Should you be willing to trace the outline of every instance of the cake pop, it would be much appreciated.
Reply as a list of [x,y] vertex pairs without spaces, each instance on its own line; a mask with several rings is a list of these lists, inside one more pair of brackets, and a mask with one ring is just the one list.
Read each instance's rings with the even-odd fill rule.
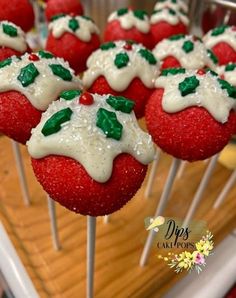
[[203,37],[203,41],[206,47],[212,50],[213,52],[217,57],[220,65],[224,65],[229,63],[232,62],[236,62],[236,28],[235,26],[231,26],[223,25],[224,26],[217,27],[211,30]]
[[83,82],[85,86],[91,93],[121,95],[135,101],[134,111],[138,119],[144,115],[144,110],[147,100],[153,91],[155,80],[159,74],[159,65],[152,53],[141,45],[119,40],[118,42],[111,42],[101,45],[101,47],[90,56],[87,62],[87,66],[88,68],[83,77]]
[[160,60],[162,69],[169,68],[182,67],[188,69],[198,69],[208,67],[215,71],[218,60],[216,56],[210,51],[212,50],[207,50],[201,40],[191,35],[178,34],[163,40],[159,43],[156,46],[153,50],[153,53],[156,59]]
[[56,17],[50,22],[49,27],[49,35],[46,44],[46,49],[51,52],[55,55],[64,59],[69,62],[70,66],[78,73],[83,72],[86,68],[86,63],[87,59],[93,51],[94,51],[100,46],[99,31],[97,27],[91,19],[85,16],[77,16],[73,17],[68,15],[61,15]]
[[148,130],[152,136],[156,144],[163,150],[176,158],[189,161],[204,160],[214,155],[223,149],[227,144],[232,136],[235,125],[235,117],[236,89],[227,82],[219,78],[216,74],[211,71],[206,72],[202,70],[198,71],[192,70],[187,70],[183,69],[173,69],[163,70],[162,75],[157,80],[155,84],[156,90],[149,99],[146,109],[146,118]]
[[75,88],[81,88],[80,80],[74,76],[73,70],[69,68],[68,63],[61,59],[53,57],[51,53],[41,51],[35,54],[26,54],[19,58],[14,56],[5,60],[0,63],[0,132],[23,144],[30,138],[32,128],[37,125],[40,120],[42,111],[46,110],[48,106],[52,101],[57,99],[58,95],[64,90]]
[[54,16],[61,14],[66,14],[83,15],[83,7],[79,0],[48,0],[46,4],[45,14],[48,22],[51,21]]
[[154,11],[152,15],[150,20],[151,24],[151,32],[153,36],[154,45],[155,45],[165,38],[167,38],[173,35],[182,34],[187,34],[188,32],[188,28],[189,20],[187,16],[182,12],[177,10],[173,10],[172,8],[165,8],[158,10]]
[[87,92],[80,94],[73,91],[62,92],[60,101],[53,102],[42,116],[41,120],[37,127],[32,130],[32,135],[27,144],[29,152],[32,158],[32,165],[36,176],[40,183],[51,198],[55,200],[70,210],[84,215],[99,216],[109,214],[118,210],[131,199],[140,187],[146,174],[147,164],[152,161],[155,150],[150,136],[139,128],[137,121],[133,112],[134,102],[123,97],[119,96],[91,94]]
[[126,8],[121,8],[110,15],[108,19],[108,23],[105,28],[104,35],[104,42],[110,41],[125,40],[133,40],[144,45],[144,46],[150,49],[154,46],[153,45],[152,36],[150,30],[150,23],[149,18],[146,12],[142,10],[133,10]]
[[9,1],[5,0],[0,0],[0,8],[1,6],[0,13],[0,21],[6,20],[12,22],[17,25],[21,27],[25,32],[29,31],[34,25],[34,13],[33,8],[29,0],[12,0],[9,4]]

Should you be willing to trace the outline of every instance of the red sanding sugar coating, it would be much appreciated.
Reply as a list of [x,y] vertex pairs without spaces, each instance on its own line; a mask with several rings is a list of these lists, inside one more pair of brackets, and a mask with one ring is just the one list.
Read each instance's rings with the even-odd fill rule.
[[[2,61],[6,59],[15,55],[16,56],[20,56],[23,54],[13,49],[6,47],[0,47],[0,61]],[[27,52],[31,52],[31,50],[28,46]]]
[[172,56],[170,56],[166,57],[166,58],[162,60],[161,67],[161,69],[176,68],[182,67],[180,63],[176,58]]
[[17,25],[21,27],[25,32],[29,31],[34,25],[34,13],[32,5],[31,5],[29,0],[10,0],[12,1],[6,0],[0,0],[0,21],[5,20],[12,22]]
[[0,93],[0,132],[9,137],[20,143],[25,144],[28,139],[30,138],[31,134],[31,129],[35,127],[39,122],[41,118],[41,111],[34,108],[27,98],[22,94],[18,92],[13,91],[6,92]]
[[36,176],[38,180],[50,197],[58,202],[62,205],[70,210],[84,215],[97,216],[101,216],[115,212],[125,205],[135,194],[141,186],[146,174],[147,166],[143,165],[137,161],[131,156],[127,154],[122,154],[117,156],[113,164],[113,172],[111,178],[105,183],[98,183],[89,176],[81,164],[75,160],[67,157],[53,155],[40,159],[32,159],[32,165]]
[[85,42],[70,33],[64,33],[61,37],[57,39],[58,38],[53,37],[52,33],[50,33],[46,45],[46,50],[49,51],[56,56],[63,58],[68,61],[70,65],[75,71],[77,73],[83,72],[86,68],[86,63],[87,59],[93,51],[99,48],[100,44],[100,40],[98,34],[92,34],[91,40],[89,42]]
[[142,118],[144,115],[145,107],[148,99],[151,95],[154,90],[146,87],[139,78],[134,78],[132,82],[130,84],[127,89],[122,92],[117,92],[112,89],[109,85],[105,78],[103,76],[99,76],[94,82],[88,91],[91,93],[97,93],[101,95],[106,94],[111,94],[117,96],[123,96],[134,101],[135,102],[134,111],[137,118]]
[[176,113],[166,113],[162,108],[163,89],[157,89],[150,98],[146,107],[146,115],[145,113],[148,131],[152,136],[154,141],[162,150],[179,159],[191,161],[203,160],[212,156],[221,151],[228,143],[234,131],[236,120],[235,112],[231,112],[227,123],[222,124],[213,118],[206,109],[198,107],[192,107]]
[[114,20],[114,21],[108,23],[105,29],[104,34],[104,41],[106,42],[110,41],[127,40],[132,40],[138,43],[142,44],[149,49],[153,49],[153,43],[152,36],[151,32],[145,34],[145,33],[140,32],[137,28],[133,27],[133,28],[127,30],[122,28],[119,21],[118,20]]
[[153,37],[154,45],[154,46],[158,43],[165,38],[167,38],[173,35],[182,34],[187,34],[188,32],[188,30],[186,26],[181,22],[180,22],[176,25],[172,25],[164,21],[162,21],[151,25],[151,32]]
[[45,13],[47,21],[50,21],[53,16],[60,14],[66,14],[83,15],[83,7],[79,0],[48,0],[47,3],[45,11]]
[[[228,44],[224,42],[220,42],[212,48],[212,50],[217,57],[220,65],[225,65],[229,63],[230,62],[236,62],[236,53],[232,47]],[[235,33],[236,35],[236,32]]]

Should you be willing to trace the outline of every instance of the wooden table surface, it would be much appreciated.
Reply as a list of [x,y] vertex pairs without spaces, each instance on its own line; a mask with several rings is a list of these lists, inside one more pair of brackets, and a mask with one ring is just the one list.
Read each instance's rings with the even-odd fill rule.
[[[32,203],[29,208],[23,205],[18,178],[11,148],[11,143],[8,138],[0,137],[0,218],[8,232],[12,241],[34,284],[41,297],[85,298],[86,274],[86,221],[85,217],[73,214],[57,204],[57,212],[60,238],[63,248],[60,252],[53,251],[51,242],[49,221],[47,208],[46,197],[40,186],[36,181],[32,172],[28,155],[25,147],[21,148],[24,159]],[[95,287],[95,298],[124,298],[128,297],[141,298],[152,298],[161,297],[183,274],[176,275],[166,264],[157,258],[158,251],[153,248],[149,264],[144,269],[138,266],[139,259],[147,234],[144,228],[144,218],[153,214],[165,181],[171,161],[170,157],[163,154],[159,166],[152,197],[148,200],[144,198],[144,188],[146,181],[134,199],[124,208],[113,215],[109,224],[105,225],[102,218],[98,218],[97,233]],[[236,186],[232,189],[223,205],[218,211],[211,208],[215,199],[231,172],[218,164],[215,173],[210,182],[202,203],[196,214],[196,219],[203,219],[207,221],[210,229],[213,233],[215,242],[219,243],[236,225]],[[205,162],[198,162],[193,164],[188,164],[184,174],[181,179],[176,180],[171,197],[164,215],[182,218],[185,214],[206,166]]]

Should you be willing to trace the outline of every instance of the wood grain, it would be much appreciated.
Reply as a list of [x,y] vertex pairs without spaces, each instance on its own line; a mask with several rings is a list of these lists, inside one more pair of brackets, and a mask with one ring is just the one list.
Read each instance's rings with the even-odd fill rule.
[[[59,228],[59,234],[63,249],[56,253],[52,248],[46,197],[40,186],[36,181],[32,172],[28,155],[25,148],[21,147],[24,160],[32,203],[31,207],[25,207],[22,200],[19,183],[11,149],[10,141],[4,137],[0,137],[0,218],[7,230],[13,243],[35,286],[41,297],[69,297],[85,297],[86,265],[86,221],[84,217],[72,213],[57,204],[57,212]],[[157,259],[158,250],[153,249],[149,264],[144,268],[139,268],[138,263],[142,248],[146,238],[147,234],[144,228],[144,218],[153,214],[164,184],[171,161],[169,156],[162,154],[155,183],[155,188],[152,196],[149,200],[144,199],[144,187],[142,187],[136,197],[120,211],[112,215],[110,224],[105,225],[102,218],[98,218],[97,235],[95,285],[95,297],[100,298],[112,297],[117,298],[129,297],[140,298],[152,298],[161,297],[183,274],[177,275],[167,267],[165,263]],[[203,201],[196,214],[196,219],[202,219],[207,221],[210,229],[214,234],[214,239],[217,244],[236,226],[236,186],[231,190],[225,202],[218,211],[211,208],[216,197],[230,174],[228,170],[217,164],[216,171],[210,182]],[[188,164],[182,178],[176,181],[165,214],[166,216],[183,217],[186,212],[206,166],[202,161],[192,164]]]

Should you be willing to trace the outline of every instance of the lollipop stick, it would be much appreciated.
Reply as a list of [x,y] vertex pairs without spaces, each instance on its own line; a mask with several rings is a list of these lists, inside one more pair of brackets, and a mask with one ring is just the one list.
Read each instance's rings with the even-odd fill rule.
[[22,190],[23,200],[26,206],[28,206],[30,205],[30,201],[28,188],[25,173],[24,168],[20,151],[20,148],[18,143],[14,141],[12,141],[12,145],[15,159],[16,163],[17,171],[19,176],[21,189]]
[[47,195],[48,204],[48,208],[50,220],[51,231],[53,246],[56,251],[60,250],[61,246],[59,242],[58,231],[56,215],[55,202],[48,196]]
[[148,198],[151,194],[154,182],[154,180],[156,176],[157,168],[160,157],[160,150],[157,150],[155,156],[154,160],[152,164],[150,173],[147,184],[145,191],[145,197]]
[[183,227],[187,227],[187,226],[192,218],[202,198],[204,192],[215,168],[219,155],[220,154],[216,154],[216,155],[212,157],[208,165],[203,177],[197,190],[191,204],[183,223]]
[[107,224],[109,223],[110,219],[110,215],[106,215],[105,217],[104,215],[104,223]]
[[213,208],[215,209],[219,207],[223,202],[231,188],[232,188],[236,181],[236,171],[235,169],[229,178],[223,189],[218,197],[215,202]]
[[88,224],[87,233],[87,298],[93,298],[94,296],[94,272],[95,254],[95,250],[96,230],[96,217],[87,216],[87,226]]
[[186,161],[182,161],[178,172],[177,175],[177,179],[180,179],[181,178],[186,167],[187,163]]
[[[167,204],[170,194],[175,178],[181,162],[181,160],[174,158],[168,175],[167,180],[164,187],[159,203],[157,207],[156,212],[154,217],[156,217],[161,214],[162,214]],[[153,230],[151,230],[148,235],[140,260],[140,266],[143,267],[147,262],[148,256],[149,256],[154,237],[155,235]]]

